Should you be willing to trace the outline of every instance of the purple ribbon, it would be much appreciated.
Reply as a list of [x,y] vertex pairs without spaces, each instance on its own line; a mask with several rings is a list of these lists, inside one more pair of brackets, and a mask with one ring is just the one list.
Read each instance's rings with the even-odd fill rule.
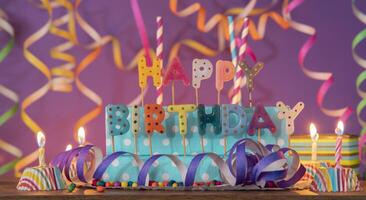
[[84,165],[85,163],[90,150],[93,146],[94,145],[87,145],[83,147],[82,147],[79,153],[76,165],[77,176],[79,180],[85,183],[87,183],[87,182],[84,175]]
[[157,154],[152,156],[147,160],[146,160],[141,169],[139,173],[137,182],[139,186],[144,186],[146,181],[146,178],[151,167],[154,162],[161,157],[166,156],[165,154]]
[[97,180],[100,180],[102,177],[104,173],[112,162],[119,157],[128,154],[132,154],[128,152],[118,151],[120,152],[115,152],[106,157],[100,164],[95,171],[93,175],[93,178]]

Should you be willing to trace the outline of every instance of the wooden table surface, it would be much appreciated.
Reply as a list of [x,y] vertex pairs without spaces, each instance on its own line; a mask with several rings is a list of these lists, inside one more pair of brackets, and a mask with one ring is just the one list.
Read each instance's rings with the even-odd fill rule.
[[267,191],[145,191],[129,191],[114,189],[108,189],[102,193],[98,193],[93,189],[77,188],[74,192],[70,193],[66,191],[54,191],[46,192],[38,191],[34,192],[16,191],[16,181],[0,181],[0,199],[5,199],[9,200],[14,199],[24,199],[39,200],[46,199],[50,200],[57,199],[84,199],[91,200],[95,199],[100,200],[108,199],[131,200],[199,200],[203,199],[210,200],[222,199],[229,200],[282,200],[280,199],[289,200],[362,200],[366,200],[366,186],[364,183],[360,192],[339,193],[316,193],[306,190]]

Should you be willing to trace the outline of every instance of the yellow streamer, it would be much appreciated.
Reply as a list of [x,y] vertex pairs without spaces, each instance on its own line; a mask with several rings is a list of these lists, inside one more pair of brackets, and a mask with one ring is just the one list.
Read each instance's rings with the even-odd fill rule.
[[[181,47],[186,46],[206,56],[214,57],[219,53],[224,50],[225,44],[225,39],[228,40],[228,34],[227,15],[237,15],[235,22],[236,32],[240,31],[242,26],[243,20],[246,16],[251,16],[260,15],[257,27],[255,25],[254,21],[250,19],[249,28],[250,36],[255,40],[260,40],[264,37],[268,20],[271,19],[283,29],[288,29],[289,25],[285,19],[278,13],[273,11],[267,12],[269,10],[278,2],[275,0],[263,8],[254,8],[257,0],[252,0],[243,8],[231,8],[222,13],[214,14],[206,23],[206,9],[199,3],[194,3],[178,11],[178,0],[170,0],[169,4],[171,12],[180,17],[187,17],[197,12],[197,21],[196,26],[198,30],[205,33],[211,31],[216,26],[218,26],[218,46],[217,51],[198,42],[190,39],[185,39],[174,44],[170,52],[168,62],[178,55]],[[287,1],[284,1],[283,7],[287,6]]]
[[[12,101],[15,104],[5,112],[0,115],[0,126],[2,125],[15,115],[18,109],[18,105],[19,101],[18,95],[13,91],[0,83],[0,94]],[[14,31],[12,26],[8,23],[6,14],[0,8],[0,30],[2,30],[9,34],[11,38],[10,38],[5,47],[2,48],[0,52],[0,62],[2,62],[12,49],[14,45]],[[0,175],[1,175],[11,170],[22,155],[22,151],[16,146],[9,143],[4,140],[0,139],[0,149],[12,155],[16,158],[0,166]]]
[[[80,6],[81,0],[77,0],[75,6],[75,13],[76,21],[84,32],[88,34],[93,40],[93,42],[89,44],[83,46],[87,49],[92,51],[80,62],[76,69],[76,85],[80,92],[85,96],[96,104],[96,107],[82,116],[76,123],[74,126],[74,139],[77,140],[77,131],[79,127],[83,126],[95,118],[101,113],[102,109],[102,98],[89,88],[80,81],[79,77],[81,72],[85,70],[99,55],[102,47],[108,43],[112,43],[114,59],[115,63],[120,70],[125,68],[123,64],[122,59],[119,41],[114,37],[109,35],[101,37],[98,32],[85,21],[78,12],[77,9]],[[130,63],[126,67],[127,70],[131,70],[137,66],[137,62],[139,57],[144,54],[143,49],[137,53],[137,54]],[[139,103],[148,90],[146,88],[145,92],[139,95],[133,100],[129,103]],[[154,51],[150,50],[150,54],[154,55]]]
[[[23,45],[23,53],[26,59],[31,65],[37,69],[47,78],[47,82],[41,87],[32,93],[27,97],[23,101],[21,105],[21,117],[26,126],[31,129],[32,132],[36,135],[37,132],[41,130],[40,126],[27,114],[26,109],[31,105],[42,97],[50,90],[52,85],[51,80],[52,76],[50,71],[47,67],[45,63],[38,58],[29,50],[30,46],[31,46],[47,34],[51,26],[52,22],[52,10],[49,4],[49,0],[42,0],[41,2],[44,7],[48,8],[47,11],[49,16],[47,22],[37,31],[26,39]],[[38,149],[20,160],[15,166],[15,176],[19,178],[21,174],[19,171],[37,159]]]

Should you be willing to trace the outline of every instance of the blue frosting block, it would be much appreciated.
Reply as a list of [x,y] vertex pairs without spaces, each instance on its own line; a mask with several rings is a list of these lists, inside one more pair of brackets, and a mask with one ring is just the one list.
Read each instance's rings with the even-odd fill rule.
[[[179,132],[178,117],[178,113],[167,112],[167,107],[164,107],[165,113],[165,119],[162,123],[166,131],[162,134],[154,132],[151,137],[153,154],[170,154],[177,155],[181,161],[185,163],[187,167],[194,156],[202,152],[201,141],[203,138],[204,152],[213,152],[223,157],[224,155],[224,134],[220,133],[218,134],[214,133],[214,128],[211,124],[207,124],[206,133],[202,138],[198,131],[198,126],[197,111],[187,113],[187,123],[188,131],[186,137],[186,156],[184,156],[184,150],[182,138]],[[106,151],[109,156],[113,151],[112,143],[114,145],[114,150],[135,153],[135,141],[131,129],[132,124],[131,119],[132,107],[128,107],[129,113],[127,119],[130,123],[130,127],[129,131],[121,135],[111,136],[111,130],[115,131],[122,126],[120,118],[121,114],[119,110],[123,105],[108,105],[106,108]],[[138,171],[136,164],[130,156],[125,156],[117,159],[110,165],[103,176],[104,181],[137,181]],[[277,129],[275,133],[271,133],[268,129],[261,129],[261,140],[262,144],[277,144],[282,147],[288,147],[288,136],[285,121],[278,119],[277,114],[278,111],[276,107],[264,107]],[[178,171],[172,161],[165,157],[162,157],[155,162],[150,170],[150,179],[156,181],[162,181],[169,180],[182,181]],[[201,163],[196,175],[196,181],[221,180],[219,171],[216,165],[209,158],[205,158]],[[140,108],[140,130],[137,136],[137,153],[140,159],[144,161],[150,157],[149,137],[144,133],[144,115],[143,108]],[[255,108],[244,108],[247,119],[246,126],[239,126],[237,134],[231,134],[227,135],[227,151],[229,151],[233,144],[238,140],[244,138],[250,138],[257,141],[257,133],[251,136],[246,133]],[[229,118],[229,124],[235,124],[239,120],[230,115]],[[206,113],[211,113],[212,106],[206,106]]]

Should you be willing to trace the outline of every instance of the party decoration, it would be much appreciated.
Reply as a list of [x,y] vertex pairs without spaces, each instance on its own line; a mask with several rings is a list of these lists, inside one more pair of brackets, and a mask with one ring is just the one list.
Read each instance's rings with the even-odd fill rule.
[[138,135],[140,131],[140,110],[138,106],[136,105],[134,106],[133,106],[131,114],[132,127],[132,131],[134,138],[135,153],[136,155],[138,150],[137,148],[138,140],[137,142]]
[[150,151],[151,156],[152,154],[152,147],[151,138],[154,131],[159,132],[157,133],[163,134],[164,132],[164,128],[162,124],[160,123],[164,120],[165,116],[165,112],[162,106],[157,104],[147,104],[144,106],[145,124],[145,129],[147,136],[148,134],[149,139]]
[[199,59],[195,58],[197,59],[193,59],[192,64],[192,85],[194,89],[195,87],[196,105],[198,105],[198,98],[199,100],[198,89],[200,88],[202,79],[203,80],[208,79],[211,77],[213,70],[213,66],[211,62],[207,59]]
[[344,126],[342,121],[339,121],[335,130],[335,132],[337,136],[336,142],[335,155],[335,166],[339,168],[340,167],[341,167],[342,153],[342,145]]
[[185,86],[188,86],[189,84],[189,80],[179,59],[180,58],[175,58],[169,66],[164,76],[163,83],[164,86],[167,86],[170,81],[172,84],[172,103],[174,106],[175,102],[175,96],[174,81],[181,80]]
[[[141,57],[138,64],[139,82],[139,85],[141,89],[141,96],[143,95],[144,91],[147,86],[147,77],[151,76],[153,79],[154,86],[157,88],[161,86],[162,82],[161,77],[161,73],[160,60],[154,57],[153,56],[152,66],[148,66],[147,63],[145,56],[141,56]],[[144,103],[144,98],[142,98],[142,106]]]
[[226,82],[232,80],[234,76],[235,70],[233,63],[229,61],[218,60],[216,63],[216,80],[215,84],[217,92],[218,105],[219,103],[220,105],[220,92],[223,88],[224,86],[224,82]]
[[304,62],[307,55],[309,51],[314,44],[316,40],[316,31],[313,27],[294,21],[291,16],[291,12],[304,2],[301,0],[292,0],[288,6],[283,8],[283,15],[293,29],[310,36],[301,48],[298,55],[298,60],[299,64],[305,75],[312,79],[324,81],[318,91],[317,96],[317,103],[320,108],[322,112],[328,116],[335,117],[339,117],[341,121],[346,121],[352,112],[352,108],[348,106],[340,109],[329,109],[324,107],[323,104],[325,96],[330,87],[332,86],[334,81],[334,77],[332,73],[328,72],[319,72],[310,70],[304,66]]
[[[24,41],[23,47],[23,51],[25,58],[30,64],[41,72],[43,76],[47,77],[47,81],[45,84],[25,98],[21,104],[21,117],[26,126],[35,134],[42,130],[40,126],[27,114],[26,109],[31,105],[42,97],[50,90],[52,86],[51,81],[51,73],[44,62],[38,58],[29,50],[30,46],[31,46],[39,40],[46,35],[51,26],[52,22],[52,10],[47,0],[43,0],[45,1],[41,1],[43,7],[45,7],[49,16],[47,22],[38,30],[30,36]],[[15,168],[15,176],[20,177],[20,170],[28,165],[37,159],[38,150],[37,150],[24,157],[16,163]]]
[[139,79],[139,85],[141,89],[145,89],[147,86],[147,77],[152,77],[154,86],[158,88],[161,84],[161,75],[160,60],[157,58],[153,58],[151,67],[147,65],[147,61],[145,57],[143,56],[140,57],[138,65]]
[[247,86],[249,93],[249,106],[252,107],[253,101],[252,97],[252,93],[254,89],[254,79],[263,68],[264,66],[265,65],[261,62],[256,63],[253,67],[250,68],[245,62],[239,62],[239,66],[245,73],[246,78],[247,76]]
[[220,106],[218,105],[214,105],[211,113],[206,113],[205,106],[206,105],[200,104],[199,104],[197,108],[198,120],[199,128],[198,126],[199,132],[199,133],[202,137],[206,132],[206,127],[208,123],[212,124],[212,125],[214,128],[214,133],[216,134],[220,134],[222,129],[221,124]]
[[[241,89],[243,85],[244,81],[245,83],[247,81],[243,78],[246,78],[243,73],[243,71],[240,67],[236,67],[235,79],[234,80],[233,92],[231,102],[233,104],[242,104],[242,100]],[[247,37],[249,32],[248,25],[249,23],[248,18],[245,18],[244,21],[243,28],[241,36],[241,43],[239,49],[239,53],[238,58],[239,62],[245,61],[244,60],[247,47]]]
[[112,119],[108,125],[109,134],[111,135],[113,149],[114,147],[114,136],[121,135],[127,133],[130,129],[130,124],[127,118],[129,115],[129,111],[127,107],[128,106],[122,105],[115,106],[111,105],[107,105],[106,108],[106,113],[110,114],[108,116],[109,118],[113,118],[113,116],[117,116],[117,119],[113,122],[115,123],[111,122],[114,121]]
[[167,112],[177,112],[178,114],[178,118],[180,134],[182,135],[182,139],[184,148],[184,157],[186,154],[186,143],[187,125],[187,112],[192,112],[196,110],[196,106],[192,104],[189,104],[185,105],[174,105],[168,106]]
[[316,162],[317,160],[317,142],[319,138],[319,133],[318,135],[317,130],[314,124],[312,123],[311,123],[309,128],[310,132],[310,137],[312,141],[311,150],[312,150],[311,153],[311,161]]
[[39,165],[37,167],[27,168],[24,171],[21,177],[17,186],[17,190],[24,190],[28,191],[33,190],[57,190],[65,188],[65,183],[62,178],[61,173],[58,167],[48,167],[45,160],[45,147],[46,140],[45,135],[41,132],[37,132],[37,143],[39,147],[38,152]]
[[292,109],[281,101],[280,101],[276,103],[276,106],[278,110],[278,118],[281,119],[285,119],[286,121],[286,129],[288,134],[291,135],[294,133],[294,121],[300,113],[304,108],[304,103],[302,102],[298,102]]
[[[226,104],[222,105],[221,113],[221,117],[222,131],[224,135],[224,151],[226,156],[227,148],[227,138],[226,136],[230,134],[238,134],[239,132],[239,127],[242,128],[246,127],[247,121],[247,117],[244,108],[240,106],[231,104]],[[236,124],[230,124],[230,117],[234,117],[236,122]]]
[[60,169],[56,168],[47,167],[39,168],[26,168],[17,186],[17,190],[28,191],[34,191],[43,190],[47,191],[54,190],[61,190],[65,189],[66,185],[66,184],[62,177]]
[[253,135],[256,128],[258,131],[258,141],[260,141],[260,136],[261,132],[260,131],[265,128],[269,129],[271,133],[272,133],[276,132],[276,128],[268,114],[263,106],[264,105],[258,104],[256,107],[249,125],[248,132],[249,135]]
[[50,165],[55,167],[59,167],[64,177],[67,181],[75,183],[79,185],[84,185],[91,182],[93,174],[97,167],[101,163],[103,156],[101,150],[97,147],[93,145],[87,144],[89,145],[80,146],[69,151],[66,151],[59,154],[52,160]]
[[[161,16],[158,16],[156,19],[157,26],[156,35],[156,54],[157,58],[160,60],[160,68],[163,69],[163,21]],[[161,84],[160,85],[156,90],[157,94],[156,101],[157,104],[162,105],[163,101],[163,85]],[[162,83],[162,75],[161,77],[161,81]]]
[[145,27],[143,19],[141,13],[139,5],[137,0],[130,0],[130,2],[134,17],[140,38],[141,42],[143,46],[147,64],[149,67],[152,63],[152,59],[149,50],[150,48],[149,41]]
[[[359,140],[358,136],[346,134],[343,134],[342,143],[342,155],[341,166],[348,168],[358,169],[361,161],[359,158],[359,154],[358,147]],[[318,133],[319,137],[317,141],[317,161],[321,163],[325,162],[333,166],[335,165],[335,146],[337,138],[337,135],[333,133]],[[302,162],[308,164],[312,163],[311,157],[312,151],[312,140],[309,134],[302,134],[300,135],[296,134],[290,135],[291,147],[298,152]]]
[[357,173],[353,170],[349,168],[319,167],[312,169],[314,170],[307,173],[311,181],[310,190],[317,192],[344,192],[359,191],[360,187],[360,184],[357,177]]
[[[193,186],[197,170],[201,161],[206,157],[210,158],[216,165],[220,172],[223,182],[231,186],[255,186],[255,188],[264,188],[267,182],[274,182],[273,188],[288,188],[295,184],[305,174],[305,169],[300,163],[298,154],[294,151],[290,149],[271,146],[266,146],[249,139],[241,139],[232,146],[226,163],[221,157],[214,153],[201,153],[195,156],[189,163],[188,168],[176,155],[166,154],[157,154],[150,157],[143,163],[138,159],[137,155],[125,152],[116,152],[106,157],[101,163],[93,175],[95,181],[100,181],[107,168],[121,155],[131,156],[136,163],[139,170],[137,184],[141,187],[154,187],[150,182],[148,174],[154,163],[163,157],[170,159],[174,164],[178,170],[183,182],[181,187],[189,187]],[[292,159],[287,159],[284,155],[289,152]],[[175,181],[170,184],[171,187],[178,187],[178,183],[174,186]],[[233,160],[236,160],[236,164],[234,164]],[[253,160],[253,156],[257,158]]]
[[[0,116],[0,127],[4,124],[11,118],[15,115],[18,110],[19,104],[19,98],[17,94],[13,91],[4,85],[0,84],[0,94],[15,103],[3,113]],[[0,51],[0,63],[5,59],[14,47],[14,40],[15,40],[13,27],[11,25],[8,21],[7,17],[4,11],[0,10],[0,29],[6,32],[10,37],[6,44]],[[0,175],[4,174],[14,168],[16,163],[22,156],[22,152],[19,148],[14,145],[9,143],[4,140],[0,139],[0,149],[16,157],[15,159],[0,166]]]

